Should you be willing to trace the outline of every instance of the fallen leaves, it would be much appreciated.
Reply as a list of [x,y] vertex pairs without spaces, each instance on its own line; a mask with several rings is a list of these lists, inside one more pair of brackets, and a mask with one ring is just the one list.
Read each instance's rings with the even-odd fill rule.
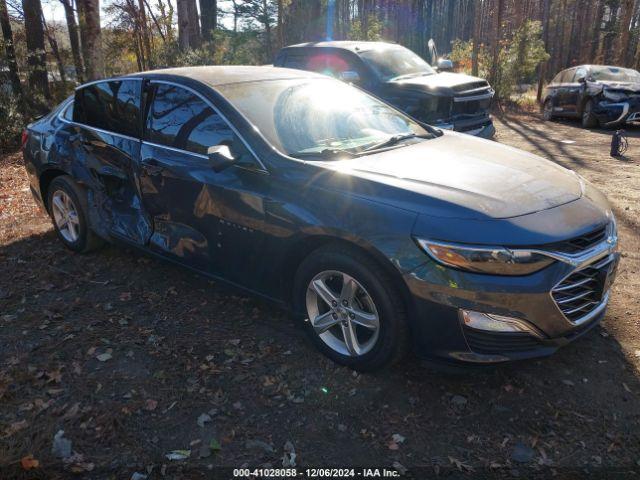
[[185,460],[189,458],[191,454],[191,450],[173,450],[165,455],[165,456],[168,460],[175,461],[180,461]]
[[34,456],[30,454],[28,455],[23,457],[20,462],[21,466],[24,470],[28,470],[35,469],[39,467],[40,463],[38,460],[33,457]]

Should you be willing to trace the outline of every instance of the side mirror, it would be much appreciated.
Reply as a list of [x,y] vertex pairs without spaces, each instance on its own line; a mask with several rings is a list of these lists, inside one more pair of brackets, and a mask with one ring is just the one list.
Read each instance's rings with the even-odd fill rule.
[[358,73],[358,72],[351,70],[347,70],[339,73],[339,79],[345,82],[350,83],[357,83],[360,81],[360,77]]
[[452,71],[453,69],[453,63],[452,61],[448,59],[441,58],[437,60],[437,68],[439,72],[446,71]]
[[228,145],[221,144],[209,147],[207,151],[210,167],[217,173],[233,165],[237,160],[232,153]]

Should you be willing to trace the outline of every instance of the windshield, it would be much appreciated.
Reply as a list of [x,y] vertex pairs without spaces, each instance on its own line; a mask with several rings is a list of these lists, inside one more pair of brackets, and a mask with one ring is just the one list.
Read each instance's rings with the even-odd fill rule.
[[360,52],[360,56],[376,73],[382,81],[391,81],[403,77],[436,74],[435,70],[425,61],[419,56],[410,50],[402,47],[392,47],[369,50]]
[[640,74],[638,71],[631,69],[615,67],[591,67],[591,79],[594,81],[602,80],[603,81],[628,82],[640,82]]
[[384,144],[390,146],[398,142],[385,143],[396,138],[410,143],[434,136],[408,117],[358,89],[336,80],[328,79],[298,79],[235,83],[216,87],[266,138],[278,150],[290,156],[326,158],[330,154],[336,157],[361,153],[368,149]]

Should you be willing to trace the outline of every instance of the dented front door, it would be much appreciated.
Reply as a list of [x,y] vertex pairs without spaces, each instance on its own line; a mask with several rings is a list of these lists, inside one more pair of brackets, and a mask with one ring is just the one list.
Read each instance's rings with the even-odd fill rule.
[[153,85],[149,93],[151,104],[145,126],[145,134],[140,159],[140,181],[145,209],[152,215],[154,228],[150,241],[150,249],[197,269],[246,285],[244,271],[253,262],[250,249],[259,248],[263,238],[264,218],[262,188],[264,175],[247,168],[234,166],[217,173],[210,166],[206,152],[208,147],[223,143],[229,145],[241,159],[250,154],[242,149],[242,143],[229,126],[208,103],[194,92],[172,84],[159,82]]

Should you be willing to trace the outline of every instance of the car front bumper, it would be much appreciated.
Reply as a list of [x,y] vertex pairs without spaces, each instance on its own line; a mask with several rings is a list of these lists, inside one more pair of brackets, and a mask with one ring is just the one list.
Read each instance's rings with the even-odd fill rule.
[[611,102],[605,101],[598,103],[594,109],[594,113],[601,125],[610,127],[623,125],[628,123],[631,124],[640,122],[640,99],[635,98],[628,101],[620,102]]
[[[547,356],[581,336],[598,324],[605,314],[609,298],[609,291],[620,255],[612,250],[603,250],[579,265],[571,265],[559,260],[541,271],[527,276],[514,277],[477,274],[447,268],[432,261],[427,262],[404,276],[414,301],[411,309],[412,337],[415,343],[414,348],[418,356],[429,359],[436,359],[459,363],[489,364]],[[597,304],[578,318],[570,315],[571,319],[560,309],[557,292],[552,293],[564,280],[603,263],[611,270],[611,277],[602,288]],[[462,321],[461,309],[515,318],[522,321],[531,327],[531,332],[498,332],[471,328]]]

